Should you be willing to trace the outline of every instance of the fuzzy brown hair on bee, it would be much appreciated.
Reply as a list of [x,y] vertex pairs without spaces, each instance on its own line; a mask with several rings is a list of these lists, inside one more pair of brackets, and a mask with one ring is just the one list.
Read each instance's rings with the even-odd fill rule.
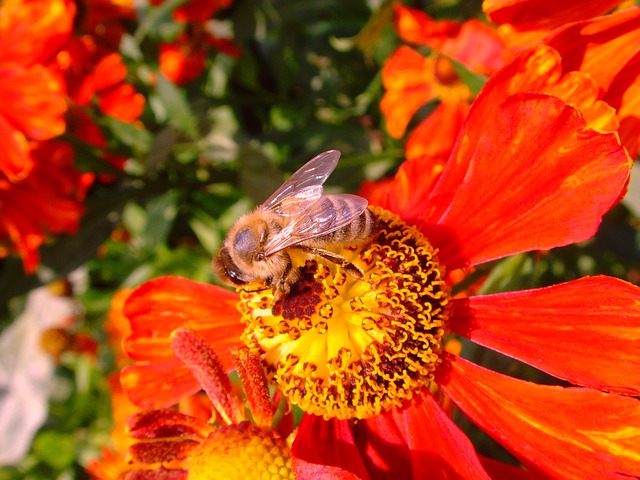
[[221,281],[231,286],[242,287],[253,282],[264,282],[266,286],[272,288],[276,300],[289,292],[293,284],[298,280],[299,270],[292,266],[291,249],[301,250],[311,258],[315,255],[342,266],[351,275],[362,278],[362,272],[342,256],[327,249],[332,247],[364,242],[371,238],[376,230],[376,219],[367,206],[367,200],[357,195],[345,194],[324,194],[322,186],[337,165],[341,152],[332,150],[317,155],[297,171],[261,205],[251,212],[239,218],[229,231],[218,254],[213,261],[214,269]]

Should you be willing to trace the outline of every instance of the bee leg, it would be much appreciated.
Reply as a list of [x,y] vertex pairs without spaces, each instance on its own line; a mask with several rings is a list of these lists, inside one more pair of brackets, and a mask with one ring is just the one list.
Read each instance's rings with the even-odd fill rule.
[[269,286],[273,287],[274,302],[278,301],[288,294],[291,290],[291,286],[298,280],[299,274],[297,269],[293,269],[293,265],[289,256],[287,264],[283,272],[281,277],[278,278],[270,277]]
[[364,276],[363,272],[355,265],[340,255],[330,251],[322,249],[302,246],[297,246],[297,247],[310,254],[319,256],[344,268],[347,273],[353,277],[361,280]]

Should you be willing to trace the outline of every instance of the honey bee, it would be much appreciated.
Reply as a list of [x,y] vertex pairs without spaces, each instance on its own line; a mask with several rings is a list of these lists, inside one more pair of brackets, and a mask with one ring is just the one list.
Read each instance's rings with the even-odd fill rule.
[[267,288],[272,288],[275,301],[287,294],[300,275],[299,269],[293,267],[290,251],[296,249],[303,252],[310,258],[318,256],[343,267],[347,273],[356,278],[362,278],[363,272],[341,255],[326,249],[347,245],[364,243],[372,237],[376,230],[376,219],[367,207],[368,201],[360,196],[349,194],[323,194],[323,184],[336,167],[340,155],[340,151],[330,150],[316,156],[297,171],[261,205],[251,212],[239,218],[229,231],[218,254],[213,261],[214,270],[222,281],[231,286],[240,287],[255,282],[264,282]]

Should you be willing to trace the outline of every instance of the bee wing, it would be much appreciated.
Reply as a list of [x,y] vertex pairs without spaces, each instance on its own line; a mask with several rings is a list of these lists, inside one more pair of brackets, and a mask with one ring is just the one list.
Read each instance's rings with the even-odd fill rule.
[[[282,214],[290,219],[281,231],[268,241],[265,247],[265,255],[269,256],[284,249],[310,239],[333,232],[350,223],[362,214],[368,204],[367,200],[356,195],[346,194],[338,194],[336,195],[323,195],[314,202],[304,204],[299,202],[293,202],[290,215]],[[290,206],[286,201],[279,205],[285,210]]]
[[322,185],[333,171],[337,165],[341,153],[336,150],[329,150],[314,157],[293,174],[262,204],[262,208],[270,209],[289,198],[300,198],[307,202],[313,198],[319,198],[322,193]]

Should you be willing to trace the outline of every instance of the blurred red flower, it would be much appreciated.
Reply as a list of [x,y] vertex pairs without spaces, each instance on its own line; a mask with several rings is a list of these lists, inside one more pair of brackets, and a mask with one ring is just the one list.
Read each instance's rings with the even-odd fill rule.
[[[216,31],[216,25],[210,21],[218,11],[227,8],[232,4],[232,0],[208,0],[206,1],[188,1],[174,10],[173,17],[177,22],[184,25],[184,29],[173,42],[161,43],[159,61],[161,73],[169,80],[179,85],[185,84],[199,77],[205,69],[207,59],[213,51],[218,51],[237,58],[241,54],[240,49],[231,39],[221,36]],[[165,0],[152,0],[152,5],[160,5]]]
[[0,14],[0,140],[5,154],[0,160],[0,202],[3,212],[0,222],[0,258],[16,252],[22,259],[25,271],[32,273],[39,263],[38,249],[46,240],[48,234],[75,233],[83,211],[82,202],[88,185],[86,176],[79,173],[73,166],[74,152],[68,145],[52,140],[66,130],[65,114],[67,110],[65,82],[49,69],[49,64],[71,35],[76,6],[73,2],[61,0],[46,2],[12,0],[3,3]]
[[[422,129],[409,141],[419,150],[425,149],[425,153],[433,149],[447,158],[456,136],[434,135],[422,135],[430,132],[434,125],[442,125],[443,121],[462,119],[474,94],[459,76],[451,60],[458,62],[470,71],[480,75],[489,75],[505,64],[510,54],[499,37],[498,32],[490,26],[476,20],[459,23],[447,20],[435,21],[422,11],[396,3],[394,7],[396,31],[402,40],[418,46],[428,46],[432,52],[426,57],[411,47],[405,45],[398,48],[386,61],[382,71],[383,84],[386,90],[380,105],[385,118],[387,130],[391,137],[398,138],[403,136],[409,123],[418,110],[429,102],[436,100],[440,102],[439,106],[416,129]],[[419,146],[416,138],[431,139],[432,146]],[[457,131],[461,123],[448,124]],[[415,156],[415,148],[410,148],[407,154]]]

